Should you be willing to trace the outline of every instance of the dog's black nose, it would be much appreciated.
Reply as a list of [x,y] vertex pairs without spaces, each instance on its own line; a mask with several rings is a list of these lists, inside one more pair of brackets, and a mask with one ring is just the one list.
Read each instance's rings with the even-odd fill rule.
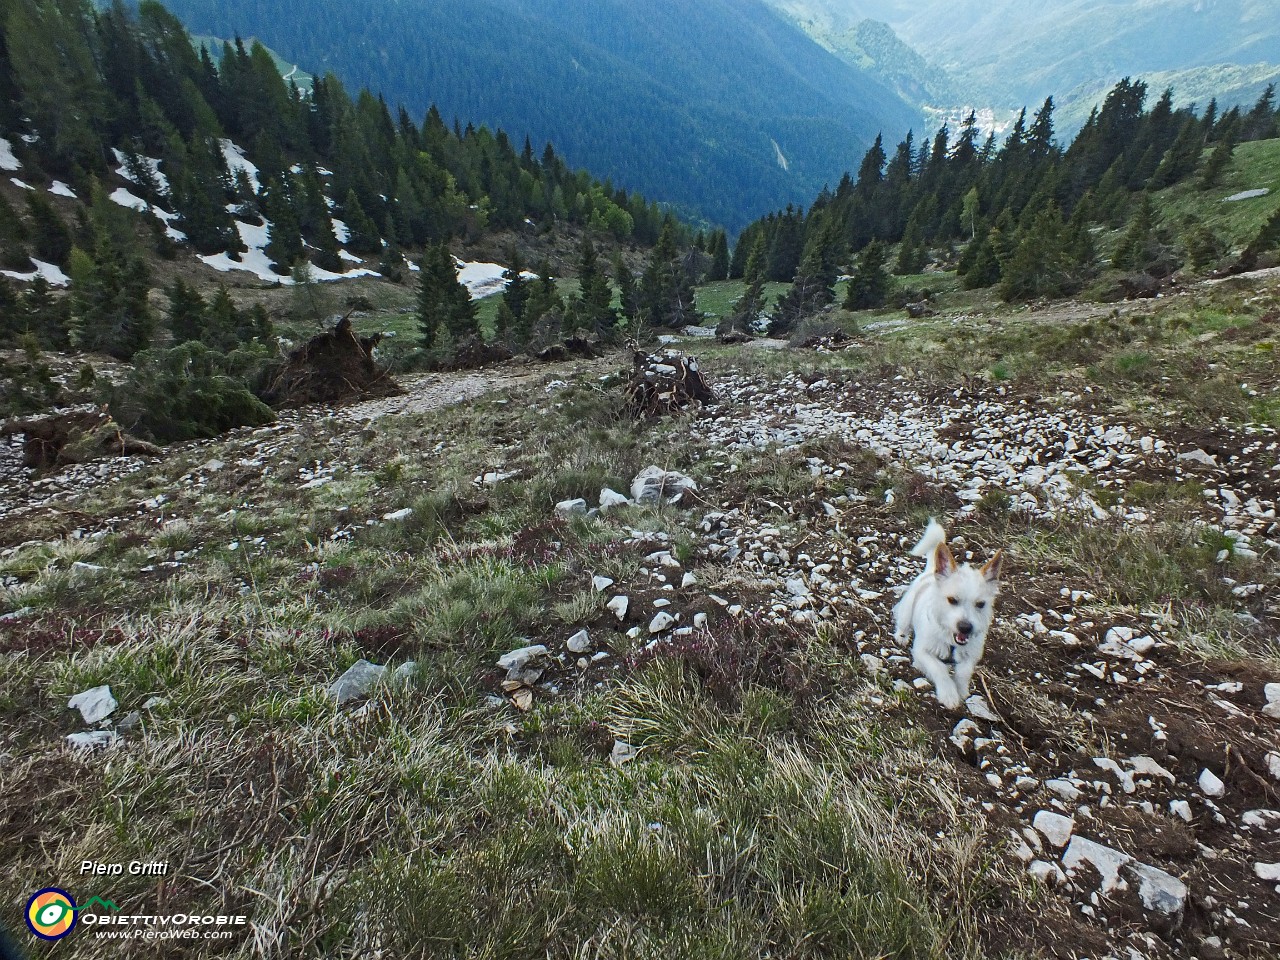
[[967,621],[960,621],[957,625],[958,632],[962,635],[969,635],[973,630],[973,626],[971,622]]

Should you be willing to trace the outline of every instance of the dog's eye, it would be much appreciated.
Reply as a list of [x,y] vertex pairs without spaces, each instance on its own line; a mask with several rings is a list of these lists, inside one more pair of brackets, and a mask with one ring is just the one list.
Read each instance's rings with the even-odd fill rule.
[[954,597],[947,597],[949,604],[954,605],[958,605],[958,599]]
[[986,601],[980,601],[975,604],[978,609],[984,609],[986,605]]

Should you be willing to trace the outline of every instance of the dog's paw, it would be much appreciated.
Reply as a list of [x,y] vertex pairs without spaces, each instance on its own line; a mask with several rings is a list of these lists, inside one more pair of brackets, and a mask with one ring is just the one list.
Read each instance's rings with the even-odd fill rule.
[[952,692],[939,691],[937,697],[941,705],[947,710],[951,712],[957,712],[964,706],[965,700]]

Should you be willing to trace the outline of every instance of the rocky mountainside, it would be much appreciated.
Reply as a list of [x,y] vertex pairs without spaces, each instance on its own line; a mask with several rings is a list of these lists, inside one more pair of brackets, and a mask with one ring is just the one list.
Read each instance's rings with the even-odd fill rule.
[[[918,321],[888,312],[852,338],[808,350],[769,340],[722,348],[691,327],[667,348],[697,352],[713,397],[674,416],[633,417],[626,406],[627,357],[408,380],[405,394],[338,409],[301,408],[267,427],[35,478],[6,457],[0,576],[5,674],[0,714],[9,759],[0,769],[0,839],[13,853],[0,878],[71,870],[95,843],[98,857],[167,859],[189,865],[164,887],[169,900],[249,913],[260,952],[284,957],[312,938],[401,953],[418,934],[384,917],[433,924],[446,946],[596,942],[612,929],[680,955],[743,935],[741,956],[794,946],[801,957],[876,949],[907,956],[1269,957],[1280,932],[1272,907],[1280,883],[1279,448],[1273,350],[1280,305],[1272,270],[1121,308],[1071,303],[1033,310],[951,307]],[[976,693],[957,715],[942,710],[891,636],[890,607],[920,566],[907,552],[930,515],[946,519],[958,557],[980,561],[1004,547],[1009,560]],[[326,894],[299,916],[276,895],[291,879],[323,875]],[[133,908],[154,903],[154,885],[121,879],[110,893]],[[117,800],[128,797],[132,830],[109,830]],[[682,368],[675,355],[639,369]],[[77,836],[52,852],[42,836]]]

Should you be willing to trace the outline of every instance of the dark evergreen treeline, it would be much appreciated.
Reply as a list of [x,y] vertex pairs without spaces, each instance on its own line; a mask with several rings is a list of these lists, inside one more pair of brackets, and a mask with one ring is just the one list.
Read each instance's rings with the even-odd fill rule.
[[[536,153],[527,139],[518,150],[502,131],[446,125],[434,107],[420,124],[366,91],[352,97],[332,74],[316,80],[310,97],[282,79],[269,53],[259,45],[227,44],[217,65],[204,48],[197,51],[184,27],[158,3],[146,0],[134,12],[117,1],[99,12],[86,0],[0,0],[0,133],[11,139],[28,169],[67,179],[82,189],[115,166],[112,150],[118,149],[143,198],[178,215],[176,224],[202,254],[242,249],[228,204],[243,221],[272,224],[271,262],[284,274],[301,258],[337,273],[343,269],[329,213],[348,224],[351,249],[367,255],[379,253],[384,240],[395,249],[518,224],[527,217],[545,225],[559,219],[648,245],[657,240],[664,217],[656,205],[568,168],[550,145]],[[256,185],[244,171],[231,175],[222,140],[240,144],[259,170]],[[143,157],[159,160],[159,175]]]
[[791,207],[751,224],[741,235],[729,268],[731,277],[749,277],[748,262],[753,254],[760,256],[765,279],[796,282],[773,316],[775,329],[786,329],[798,318],[831,302],[838,268],[860,251],[847,306],[854,309],[883,303],[885,256],[881,244],[897,244],[896,273],[919,273],[936,250],[949,260],[955,247],[965,245],[957,265],[967,287],[999,285],[1006,299],[1063,295],[1094,274],[1098,259],[1092,226],[1122,226],[1131,212],[1135,221],[1112,256],[1113,265],[1130,271],[1172,269],[1170,245],[1157,228],[1147,194],[1198,175],[1201,188],[1213,187],[1237,143],[1280,136],[1274,92],[1270,87],[1251,110],[1220,113],[1212,102],[1201,116],[1190,109],[1174,109],[1169,90],[1148,110],[1146,84],[1125,79],[1113,89],[1067,148],[1055,142],[1051,97],[1029,120],[1025,109],[1000,145],[992,135],[982,140],[972,113],[955,136],[945,126],[928,142],[917,144],[910,133],[889,156],[879,138],[867,153],[855,177],[846,174],[834,192],[826,189],[807,211]]

